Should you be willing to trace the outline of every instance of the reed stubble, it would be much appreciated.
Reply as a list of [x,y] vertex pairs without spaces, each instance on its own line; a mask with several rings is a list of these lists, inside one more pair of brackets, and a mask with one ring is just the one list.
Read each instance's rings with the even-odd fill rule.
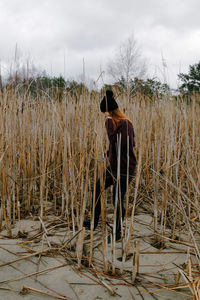
[[[50,212],[65,217],[68,225],[65,230],[72,230],[74,234],[83,227],[83,221],[86,215],[92,218],[91,204],[92,192],[95,196],[95,183],[97,177],[103,174],[106,164],[106,152],[108,143],[104,123],[104,118],[99,109],[100,95],[85,93],[75,98],[66,95],[61,102],[55,101],[46,95],[41,96],[36,100],[32,99],[28,94],[22,95],[15,90],[9,90],[0,95],[0,182],[1,204],[0,228],[6,227],[9,235],[12,236],[12,224],[27,214],[35,214],[43,218]],[[134,215],[138,205],[145,208],[148,212],[154,216],[154,231],[160,235],[159,242],[164,244],[165,229],[170,229],[173,240],[181,232],[187,230],[189,240],[195,244],[192,232],[197,232],[198,227],[200,207],[199,203],[200,197],[200,153],[199,149],[200,135],[200,107],[195,98],[190,105],[170,99],[158,100],[153,103],[144,99],[139,95],[128,100],[122,95],[118,101],[120,108],[125,110],[127,115],[133,122],[134,126],[136,146],[135,151],[139,162],[134,180],[130,187],[126,201],[126,213],[122,252],[127,255],[130,251],[130,244],[131,234],[134,230]],[[108,271],[107,246],[105,235],[107,231],[105,226],[106,218],[107,201],[104,192],[101,199],[104,204],[103,218],[104,222],[102,234],[103,244],[104,269]],[[91,231],[90,264],[92,264],[93,250],[93,231]],[[113,255],[115,255],[115,240],[113,246]],[[79,261],[81,257],[82,248],[80,246]],[[131,222],[126,221],[131,218]],[[84,238],[79,239],[84,242]]]

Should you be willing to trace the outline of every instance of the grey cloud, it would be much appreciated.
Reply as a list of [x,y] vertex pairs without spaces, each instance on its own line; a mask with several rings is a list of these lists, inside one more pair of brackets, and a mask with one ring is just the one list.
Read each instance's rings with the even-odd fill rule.
[[100,0],[96,1],[92,0],[42,0],[38,1],[30,0],[0,0],[0,59],[3,63],[13,59],[16,42],[24,54],[30,53],[31,58],[41,65],[58,73],[63,71],[63,56],[65,50],[67,57],[67,75],[75,73],[82,69],[82,57],[86,58],[88,74],[94,75],[98,70],[100,65],[104,66],[109,58],[113,55],[116,47],[126,38],[133,33],[137,40],[142,45],[143,53],[150,61],[150,66],[156,65],[160,59],[162,50],[168,59],[168,65],[172,67],[172,73],[176,73],[181,59],[183,67],[198,58],[199,48],[199,35],[200,25],[199,18],[200,4],[199,0],[148,0]]

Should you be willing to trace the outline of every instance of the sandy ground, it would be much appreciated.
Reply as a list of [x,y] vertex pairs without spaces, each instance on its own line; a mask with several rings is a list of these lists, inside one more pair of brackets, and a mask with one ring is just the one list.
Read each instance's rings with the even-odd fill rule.
[[[63,228],[57,228],[54,234],[46,236],[44,234],[38,238],[37,233],[41,226],[40,221],[28,219],[24,220],[17,224],[13,230],[13,238],[9,240],[6,236],[6,231],[0,232],[0,300],[15,300],[68,299],[94,300],[101,299],[122,299],[126,300],[137,299],[193,299],[188,288],[169,291],[162,287],[174,283],[179,272],[177,266],[183,266],[187,259],[187,246],[178,243],[166,242],[164,249],[160,250],[152,246],[153,242],[153,238],[152,220],[151,216],[141,214],[137,216],[136,215],[133,242],[140,241],[139,270],[135,283],[132,283],[133,258],[132,254],[123,265],[120,259],[122,250],[122,243],[118,241],[116,249],[116,267],[118,275],[103,275],[102,262],[102,255],[101,232],[100,228],[95,235],[95,241],[97,245],[95,249],[94,256],[97,262],[94,266],[98,272],[98,279],[92,269],[85,266],[78,269],[77,264],[73,259],[68,259],[69,251],[66,255],[52,254],[39,256],[35,256],[14,262],[12,261],[31,254],[30,250],[39,251],[58,243],[62,244],[66,236],[66,230]],[[111,245],[107,245],[107,257],[111,259]],[[19,231],[27,236],[19,237]],[[47,270],[44,273],[34,274],[43,270]],[[27,238],[31,236],[34,237],[32,240]],[[115,293],[112,297],[111,290]],[[84,234],[88,237],[88,231]],[[48,295],[42,294],[42,292],[50,294]],[[121,275],[119,269],[123,270]]]

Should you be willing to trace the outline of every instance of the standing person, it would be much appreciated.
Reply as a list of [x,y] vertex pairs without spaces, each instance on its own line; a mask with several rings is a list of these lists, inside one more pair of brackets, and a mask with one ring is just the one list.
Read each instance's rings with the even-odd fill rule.
[[[125,213],[124,203],[124,199],[127,188],[127,182],[130,183],[133,178],[135,171],[136,163],[136,159],[133,150],[134,145],[135,147],[134,136],[134,132],[132,122],[119,110],[118,105],[111,90],[106,90],[106,96],[102,100],[100,104],[100,109],[102,113],[105,113],[106,120],[105,125],[109,141],[109,148],[107,152],[110,164],[106,169],[105,176],[104,189],[106,189],[113,184],[113,205],[115,205],[116,193],[118,193],[117,213],[116,226],[116,240],[119,240],[121,237],[121,228],[120,215],[123,221]],[[98,179],[96,183],[95,210],[94,208],[94,231],[98,224],[99,218],[101,211],[101,192],[100,179]],[[89,227],[90,225],[85,220],[84,225]],[[117,176],[118,175],[119,182],[117,185]]]

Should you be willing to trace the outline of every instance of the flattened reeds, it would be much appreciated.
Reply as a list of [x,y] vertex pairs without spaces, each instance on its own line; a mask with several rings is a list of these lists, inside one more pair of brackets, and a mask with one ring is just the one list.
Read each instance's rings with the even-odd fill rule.
[[[17,89],[6,89],[0,95],[0,195],[1,199],[0,224],[0,229],[6,228],[9,236],[12,236],[12,224],[29,214],[40,216],[41,220],[45,220],[46,215],[50,213],[65,217],[66,231],[72,231],[74,236],[81,230],[85,216],[91,217],[91,236],[88,254],[89,265],[93,264],[94,239],[93,222],[94,211],[91,211],[92,192],[95,200],[95,184],[97,177],[101,177],[108,162],[105,157],[107,142],[106,132],[104,128],[104,119],[99,110],[99,103],[102,96],[97,93],[72,96],[66,94],[60,102],[50,98],[45,94],[34,99],[27,93],[21,95]],[[200,107],[195,98],[190,105],[174,100],[156,100],[152,104],[140,96],[130,97],[128,102],[126,95],[121,95],[119,102],[120,109],[125,110],[134,125],[136,144],[135,152],[138,160],[137,172],[126,198],[126,212],[123,231],[122,248],[123,264],[126,258],[132,251],[131,237],[134,232],[134,216],[137,212],[138,205],[154,217],[154,229],[162,247],[166,237],[178,239],[182,233],[188,232],[188,243],[192,244],[196,253],[196,258],[199,265],[199,246],[195,236],[199,233],[200,211],[200,178],[199,174],[200,166],[200,153],[199,149],[200,135]],[[110,205],[106,198],[110,194],[106,192],[101,198],[103,227],[102,231],[104,271],[107,272],[109,262],[106,239],[107,230],[105,226],[107,220],[106,205]],[[78,240],[77,255],[80,267],[82,258],[84,238],[82,232]],[[114,239],[112,244],[113,250],[113,272],[115,272],[116,254],[116,244]],[[115,231],[116,213],[115,207],[113,222]],[[101,156],[101,163],[97,161]]]

